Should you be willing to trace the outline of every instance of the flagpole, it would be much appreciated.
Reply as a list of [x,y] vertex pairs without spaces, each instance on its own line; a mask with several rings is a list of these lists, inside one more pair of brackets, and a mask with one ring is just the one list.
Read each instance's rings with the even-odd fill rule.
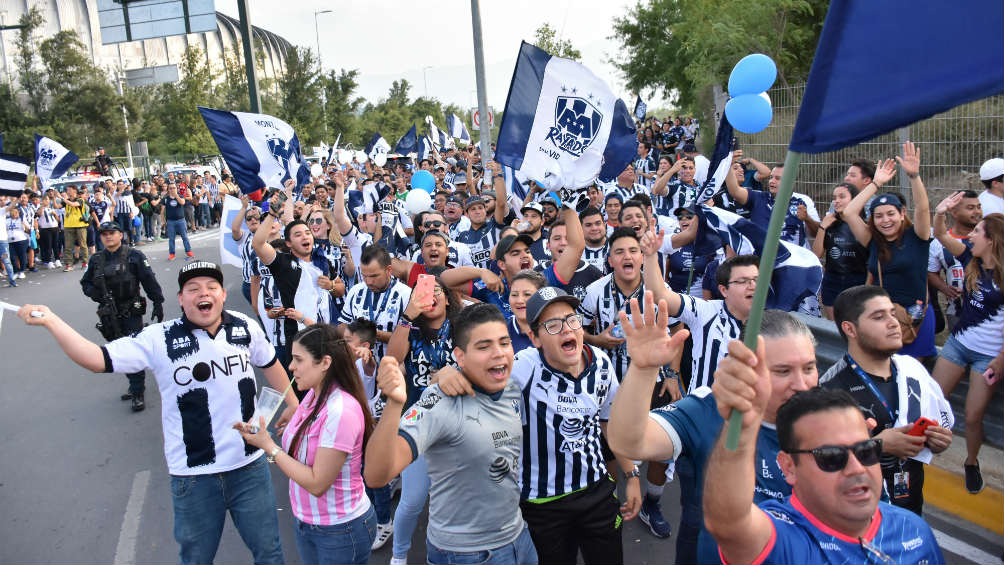
[[[752,351],[756,351],[763,313],[774,267],[780,240],[781,231],[787,215],[795,178],[799,168],[802,154],[789,150],[786,155],[782,179],[773,207],[759,266],[759,274],[751,310],[745,328],[744,344]],[[734,409],[729,417],[726,448],[733,451],[737,449],[742,426],[742,413]]]
[[471,0],[472,24],[475,62],[478,108],[480,119],[480,141],[482,160],[483,165],[492,157],[490,150],[491,137],[490,136],[489,113],[487,100],[484,55],[483,50],[481,18],[480,13],[479,0]]

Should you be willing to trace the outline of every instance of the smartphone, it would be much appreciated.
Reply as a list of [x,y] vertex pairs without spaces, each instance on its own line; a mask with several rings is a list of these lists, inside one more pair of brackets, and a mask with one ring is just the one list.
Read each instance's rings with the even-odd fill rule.
[[921,437],[925,435],[925,431],[927,428],[932,426],[936,427],[939,425],[934,421],[925,417],[920,417],[913,425],[911,429],[907,433],[907,435]]
[[[419,274],[414,293],[416,295],[423,295],[427,294],[431,296],[435,286],[435,277],[427,274]],[[429,312],[432,308],[432,304],[422,309]]]

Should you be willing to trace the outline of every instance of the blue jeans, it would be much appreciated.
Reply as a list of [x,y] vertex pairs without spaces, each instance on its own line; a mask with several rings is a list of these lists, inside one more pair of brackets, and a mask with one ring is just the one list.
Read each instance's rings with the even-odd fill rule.
[[175,255],[175,235],[178,234],[181,236],[184,246],[186,252],[191,251],[191,246],[187,236],[187,225],[184,219],[177,220],[167,220],[166,224],[169,247],[169,255]]
[[378,524],[388,524],[391,519],[391,511],[393,491],[391,485],[384,485],[386,486],[374,489],[366,486],[366,493],[372,504],[375,512]]
[[534,565],[538,563],[537,553],[528,529],[525,525],[515,542],[496,548],[477,551],[461,552],[441,550],[427,540],[427,562],[433,565],[490,564],[494,565],[511,564]]
[[208,203],[199,203],[198,213],[199,225],[203,227],[209,227],[211,222],[210,211],[210,207]]
[[393,550],[393,556],[397,558],[406,558],[411,545],[412,538],[419,516],[425,505],[431,484],[424,456],[420,456],[401,472],[402,488],[399,503],[395,512],[394,521]]
[[131,218],[129,213],[117,213],[115,216],[118,224],[121,228],[124,236],[123,242],[127,243],[133,241],[133,227]]
[[0,241],[0,261],[2,261],[9,283],[15,285],[14,272],[10,257],[10,252],[9,243],[5,241]]
[[241,468],[226,472],[201,475],[171,477],[171,489],[174,512],[174,536],[179,545],[179,564],[205,564],[212,563],[218,548],[228,509],[232,520],[245,544],[250,549],[255,564],[283,564],[284,560],[279,532],[275,498],[269,468],[264,456]]
[[295,519],[294,529],[297,546],[303,564],[366,564],[369,559],[373,542],[376,536],[376,518],[372,505],[363,515],[346,523],[327,526],[314,525]]

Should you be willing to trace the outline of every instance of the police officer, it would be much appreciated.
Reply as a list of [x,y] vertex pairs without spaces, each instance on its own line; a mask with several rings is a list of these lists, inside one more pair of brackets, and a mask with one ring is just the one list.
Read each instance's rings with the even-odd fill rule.
[[104,147],[97,147],[96,150],[94,163],[99,175],[104,176],[108,176],[113,166],[113,163],[110,157],[106,155]]
[[[104,249],[94,255],[80,282],[85,295],[101,305],[98,310],[99,328],[103,336],[109,341],[138,332],[143,329],[143,315],[146,310],[146,300],[140,296],[139,289],[141,284],[147,296],[153,303],[151,319],[161,323],[163,319],[163,306],[164,296],[146,257],[142,252],[122,245],[123,234],[118,222],[102,222],[99,227],[99,233]],[[134,413],[145,409],[145,371],[126,374],[129,381],[129,391],[121,396],[121,400],[131,400]]]

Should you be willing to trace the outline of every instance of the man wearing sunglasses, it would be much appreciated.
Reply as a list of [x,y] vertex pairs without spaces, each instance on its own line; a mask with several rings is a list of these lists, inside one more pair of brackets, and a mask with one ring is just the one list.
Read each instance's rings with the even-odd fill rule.
[[[834,320],[848,347],[847,354],[821,377],[820,384],[824,387],[848,391],[866,416],[876,421],[875,437],[883,440],[882,474],[892,503],[922,516],[923,504],[924,465],[930,463],[933,454],[942,452],[951,444],[954,415],[940,388],[920,362],[910,356],[896,354],[902,347],[900,325],[894,314],[894,306],[887,292],[882,287],[861,285],[844,290],[834,301]],[[917,435],[908,434],[921,416],[936,422]]]
[[721,363],[712,386],[720,416],[726,420],[734,409],[744,414],[738,448],[733,451],[724,447],[726,433],[721,434],[711,455],[704,487],[704,516],[706,526],[719,545],[720,558],[727,563],[863,563],[879,565],[898,563],[945,563],[930,527],[918,515],[880,501],[882,478],[879,463],[882,453],[883,441],[870,437],[868,425],[854,398],[845,391],[815,388],[794,395],[778,408],[776,426],[781,450],[776,459],[793,494],[784,501],[771,500],[757,505],[754,500],[754,477],[759,473],[754,458],[764,412],[772,398],[767,357],[762,339],[756,355],[737,340],[729,345],[729,356]]

